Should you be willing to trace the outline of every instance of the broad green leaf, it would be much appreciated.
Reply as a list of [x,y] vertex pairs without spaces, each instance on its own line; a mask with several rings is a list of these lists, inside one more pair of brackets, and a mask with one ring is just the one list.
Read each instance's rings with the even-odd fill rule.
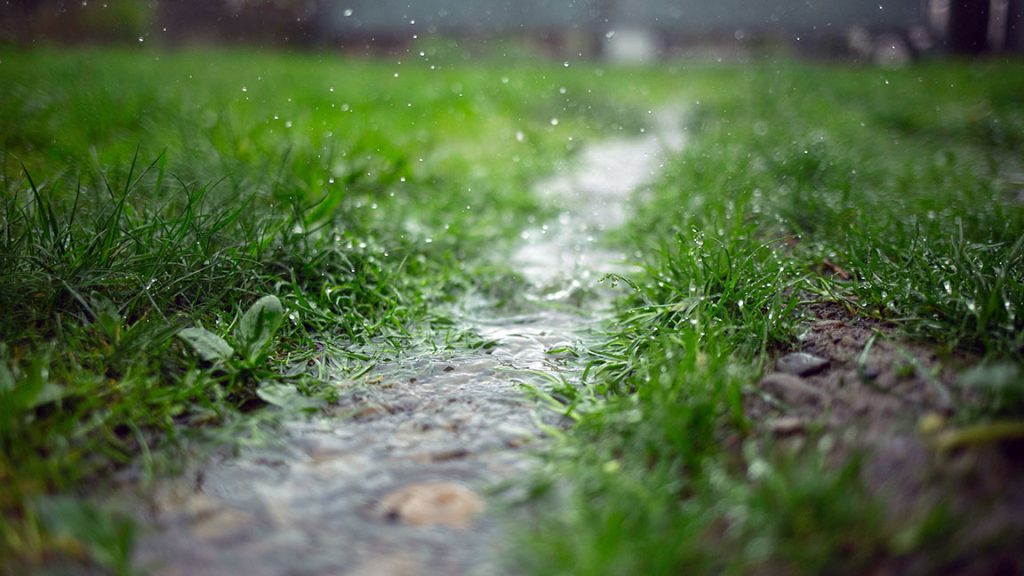
[[199,327],[193,327],[180,330],[177,335],[192,347],[199,356],[204,360],[212,362],[220,360],[228,360],[234,353],[232,347],[221,337],[209,331]]
[[0,358],[0,392],[13,390],[15,385],[15,379],[13,374],[4,359]]
[[258,300],[242,317],[235,331],[235,341],[245,359],[255,364],[268,350],[275,334],[284,319],[284,310],[280,301],[276,296],[268,295]]
[[307,211],[305,218],[306,225],[310,227],[320,224],[330,219],[336,211],[346,196],[342,187],[338,185],[328,191],[318,203]]
[[65,387],[49,382],[49,359],[47,355],[36,355],[19,370],[10,368],[4,360],[0,359],[0,394],[7,397],[3,400],[16,410],[30,410],[50,402],[58,400],[65,395]]

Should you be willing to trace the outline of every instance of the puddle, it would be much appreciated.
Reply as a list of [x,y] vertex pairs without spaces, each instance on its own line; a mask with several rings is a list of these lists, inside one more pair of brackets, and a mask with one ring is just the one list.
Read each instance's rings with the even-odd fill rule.
[[662,133],[598,142],[538,186],[540,196],[567,209],[554,222],[524,232],[512,261],[533,287],[530,297],[539,302],[534,312],[505,318],[480,307],[462,322],[496,344],[485,352],[469,351],[443,357],[409,360],[381,366],[362,379],[368,383],[347,390],[333,415],[287,423],[274,446],[247,450],[236,458],[206,463],[199,473],[161,487],[149,522],[155,527],[140,540],[136,563],[156,574],[198,576],[220,574],[272,575],[355,574],[500,574],[501,524],[484,497],[491,486],[521,478],[535,462],[530,453],[546,443],[538,422],[559,426],[556,415],[539,410],[518,382],[535,370],[570,377],[579,366],[547,351],[583,339],[607,311],[608,297],[590,295],[579,308],[579,292],[592,292],[604,273],[625,270],[624,256],[601,246],[602,233],[625,222],[630,194],[659,171],[663,150],[684,144],[677,116],[661,117]]

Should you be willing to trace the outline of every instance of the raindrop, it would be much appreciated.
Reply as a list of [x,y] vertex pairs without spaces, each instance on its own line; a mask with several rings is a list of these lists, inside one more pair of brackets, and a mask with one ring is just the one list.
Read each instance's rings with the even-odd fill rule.
[[615,32],[614,30],[610,30],[605,34],[605,38],[608,39],[610,39],[614,37],[615,36]]
[[558,118],[553,118],[549,121],[552,126],[556,126],[560,123],[559,122]]
[[345,9],[343,12],[344,17],[348,17],[352,16],[353,12],[353,10],[351,9]]
[[523,142],[525,138],[525,134],[521,131],[517,131],[515,135],[516,140],[519,142]]

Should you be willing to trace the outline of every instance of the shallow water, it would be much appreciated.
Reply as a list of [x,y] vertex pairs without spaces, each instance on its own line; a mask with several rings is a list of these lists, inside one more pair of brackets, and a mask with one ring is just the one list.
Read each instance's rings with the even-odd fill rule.
[[288,422],[274,445],[247,449],[237,457],[204,463],[197,474],[161,486],[149,520],[153,527],[140,541],[137,564],[166,575],[245,574],[249,576],[323,574],[501,574],[502,525],[492,500],[487,510],[479,497],[495,485],[520,479],[536,463],[531,451],[543,448],[546,441],[539,424],[560,425],[557,415],[541,410],[525,392],[520,380],[543,384],[530,370],[570,377],[580,367],[548,350],[579,341],[604,317],[609,300],[596,285],[604,273],[628,270],[624,256],[601,246],[602,234],[626,221],[629,195],[657,174],[665,150],[682,147],[682,133],[675,117],[665,114],[656,134],[598,142],[586,148],[580,157],[537,186],[538,195],[567,209],[543,227],[524,231],[512,261],[532,287],[529,297],[538,302],[534,312],[506,317],[478,307],[461,321],[495,345],[484,352],[476,350],[380,365],[358,385],[346,390],[334,415]]

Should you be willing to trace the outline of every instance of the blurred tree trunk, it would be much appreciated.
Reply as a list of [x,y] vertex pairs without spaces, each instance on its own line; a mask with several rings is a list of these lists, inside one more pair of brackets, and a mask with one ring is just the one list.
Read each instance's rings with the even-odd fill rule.
[[35,40],[35,35],[34,31],[35,25],[35,16],[44,0],[15,0],[11,3],[14,4],[22,21],[19,31],[19,41],[26,45],[32,44]]
[[1020,52],[1024,47],[1024,0],[1008,0],[1006,30],[1006,35],[1005,50],[1011,52]]
[[952,51],[958,54],[978,54],[989,50],[988,34],[990,7],[990,0],[952,0],[950,7],[949,45]]

